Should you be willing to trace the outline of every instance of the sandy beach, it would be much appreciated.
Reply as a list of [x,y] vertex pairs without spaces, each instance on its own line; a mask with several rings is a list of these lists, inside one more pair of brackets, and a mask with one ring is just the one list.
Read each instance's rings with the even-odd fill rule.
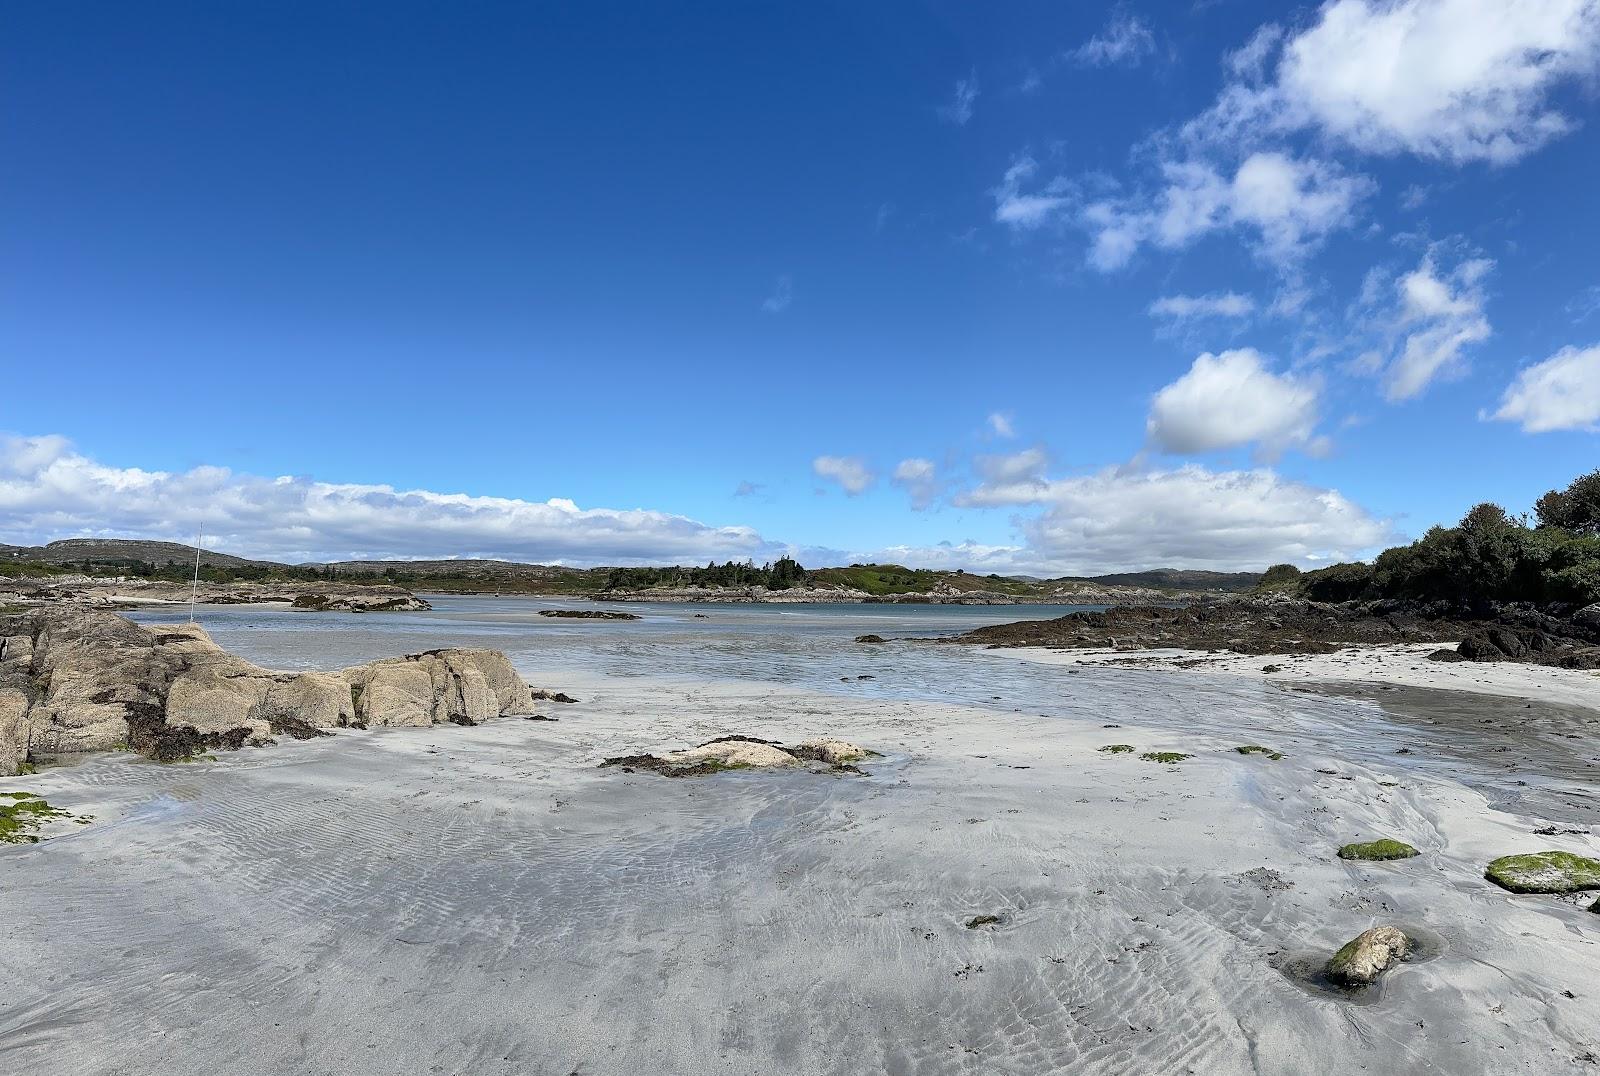
[[[38,1073],[634,1073],[1446,1072],[1585,1071],[1600,1048],[1600,920],[1580,897],[1512,896],[1481,878],[1489,858],[1550,847],[1595,854],[1596,784],[1576,773],[1594,728],[1571,757],[1534,748],[1507,770],[1468,720],[1438,725],[1438,711],[1294,691],[1282,683],[1192,671],[1060,667],[967,649],[839,645],[833,653],[856,662],[836,688],[565,671],[558,685],[581,699],[542,723],[506,718],[481,727],[372,730],[168,767],[121,755],[5,781],[95,820],[38,845],[5,849],[0,1065]],[[883,753],[862,776],[741,771],[681,781],[598,767],[605,756],[678,747],[734,732],[790,741],[839,734]],[[1319,985],[1310,973],[1341,943],[1380,921],[1397,923],[1422,942],[1421,954],[1360,996]],[[1332,855],[1339,844],[1381,836],[1406,839],[1423,855],[1394,864],[1347,864]],[[993,687],[983,704],[894,697],[930,693],[929,661],[944,669],[952,696]],[[1498,700],[1432,693],[1487,719]],[[1456,749],[1395,754],[1424,732]],[[1173,766],[1141,759],[1153,750],[1191,755]],[[1273,747],[1283,759],[1237,753],[1249,743]],[[1538,720],[1585,719],[1557,706]]]

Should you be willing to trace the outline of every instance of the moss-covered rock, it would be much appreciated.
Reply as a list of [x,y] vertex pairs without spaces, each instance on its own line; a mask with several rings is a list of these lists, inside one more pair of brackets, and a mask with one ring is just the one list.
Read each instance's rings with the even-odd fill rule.
[[1518,893],[1567,893],[1600,888],[1600,861],[1561,851],[1551,850],[1535,853],[1504,856],[1491,861],[1484,874],[1487,878],[1506,889]]
[[1141,760],[1165,764],[1175,764],[1193,756],[1178,752],[1147,752],[1140,755]]
[[1098,751],[1102,753],[1118,754],[1127,753],[1132,753],[1134,749],[1133,745],[1119,744],[1113,744],[1100,747]]
[[1388,838],[1381,838],[1373,841],[1346,844],[1338,850],[1337,854],[1340,859],[1363,861],[1385,861],[1406,859],[1418,856],[1419,850],[1404,842]]

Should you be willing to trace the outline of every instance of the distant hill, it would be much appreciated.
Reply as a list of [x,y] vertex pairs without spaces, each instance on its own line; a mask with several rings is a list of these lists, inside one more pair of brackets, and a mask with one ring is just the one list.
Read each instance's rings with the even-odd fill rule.
[[[214,581],[339,579],[351,582],[392,583],[412,590],[587,595],[604,591],[614,571],[606,567],[586,569],[488,559],[370,560],[319,562],[293,565],[202,550],[203,576]],[[1261,573],[1231,573],[1165,568],[1139,572],[1053,579],[1023,576],[981,575],[958,570],[913,569],[894,564],[855,564],[806,571],[807,585],[858,590],[876,596],[928,593],[1000,593],[1023,599],[1042,597],[1072,584],[1136,587],[1173,592],[1243,592],[1255,586]],[[28,564],[80,571],[85,564],[104,574],[130,574],[180,577],[193,569],[195,547],[178,543],[119,539],[67,539],[32,547],[0,545],[0,567],[11,561],[11,575]]]
[[[179,543],[137,540],[81,538],[54,541],[44,546],[29,547],[0,545],[0,558],[63,566],[75,566],[87,561],[93,564],[110,566],[139,562],[159,566],[169,563],[193,566],[196,547]],[[202,549],[201,566],[216,568],[241,568],[250,567],[266,569],[286,567],[275,562],[252,560]]]
[[1091,577],[1089,581],[1109,585],[1126,585],[1185,591],[1203,591],[1243,592],[1251,589],[1262,579],[1262,573],[1245,572],[1227,573],[1199,570],[1163,568],[1138,572],[1111,574]]

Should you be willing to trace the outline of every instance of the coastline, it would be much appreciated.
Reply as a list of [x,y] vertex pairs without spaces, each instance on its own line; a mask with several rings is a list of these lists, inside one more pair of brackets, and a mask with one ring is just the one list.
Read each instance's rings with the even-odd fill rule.
[[1130,650],[1099,648],[1000,647],[980,649],[981,653],[1002,655],[1052,665],[1198,672],[1266,680],[1286,685],[1349,683],[1459,692],[1520,700],[1536,700],[1586,708],[1600,713],[1600,672],[1567,669],[1517,662],[1436,662],[1426,655],[1454,643],[1431,643],[1367,646],[1354,644],[1329,654],[1245,654],[1179,649]]

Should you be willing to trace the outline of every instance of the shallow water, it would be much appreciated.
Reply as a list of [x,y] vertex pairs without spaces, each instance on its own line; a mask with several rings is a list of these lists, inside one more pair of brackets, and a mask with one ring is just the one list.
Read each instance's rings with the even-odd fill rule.
[[[1392,770],[1450,777],[1480,790],[1494,803],[1565,822],[1600,823],[1600,769],[1592,746],[1597,714],[1555,706],[1449,693],[1334,685],[1308,692],[1264,680],[1182,671],[1061,667],[1028,661],[1025,654],[894,640],[947,639],[980,626],[1054,617],[1101,606],[993,606],[683,603],[581,603],[511,597],[428,595],[433,610],[414,613],[291,612],[279,607],[231,606],[201,608],[197,619],[221,645],[268,668],[334,669],[381,657],[445,646],[501,648],[535,685],[643,678],[680,686],[711,683],[782,687],[858,699],[952,703],[997,711],[1118,722],[1237,737],[1240,743],[1331,755]],[[546,608],[601,608],[633,612],[639,621],[577,620],[539,616]],[[128,615],[146,624],[187,620],[187,610],[142,610]],[[866,633],[892,640],[884,646],[853,642]]]

